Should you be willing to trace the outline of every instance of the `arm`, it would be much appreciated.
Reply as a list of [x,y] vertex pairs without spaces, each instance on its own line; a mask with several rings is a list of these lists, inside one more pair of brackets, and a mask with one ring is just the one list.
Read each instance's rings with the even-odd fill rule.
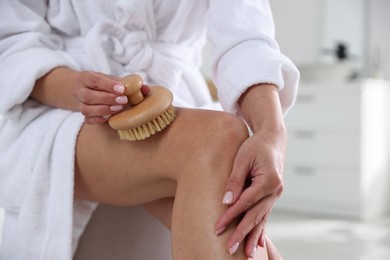
[[[266,129],[280,138],[280,134],[285,134],[284,120],[280,103],[278,91],[276,86],[269,84],[259,84],[248,89],[241,97],[238,101],[239,108],[244,119],[255,134],[256,132]],[[265,110],[268,113],[264,113]]]
[[[47,11],[46,1],[42,0],[38,0],[33,2],[18,0],[13,1],[0,1],[0,22],[4,25],[0,31],[0,79],[2,96],[0,94],[0,114],[13,114],[23,112],[22,104],[28,99],[34,87],[36,80],[47,74],[55,68],[60,67],[66,67],[78,69],[78,65],[66,53],[62,51],[62,39],[55,34],[45,19]],[[59,94],[63,94],[58,87]]]
[[65,67],[61,67],[52,70],[46,75],[37,80],[34,87],[30,97],[44,104],[60,108],[76,111],[78,110],[78,103],[72,94],[72,86],[73,86],[77,76],[77,72],[71,69]]
[[33,3],[21,1],[0,1],[0,22],[5,24],[0,32],[0,79],[2,95],[0,95],[0,114],[11,115],[22,111],[22,104],[30,97],[50,106],[82,112],[86,118],[86,123],[101,123],[106,121],[109,116],[121,110],[128,99],[122,95],[124,90],[120,83],[113,77],[99,73],[84,71],[80,71],[79,65],[63,49],[62,38],[57,35],[46,21],[47,5],[46,1],[38,0]]
[[[232,193],[224,197],[224,203],[230,205],[226,212],[221,216],[216,225],[216,230],[227,225],[244,212],[246,212],[238,227],[228,239],[227,246],[233,245],[237,242],[241,242],[247,237],[245,250],[248,256],[252,254],[252,250],[259,244],[264,247],[264,239],[265,235],[264,231],[265,223],[274,203],[280,195],[283,189],[282,178],[287,137],[277,89],[274,85],[266,84],[262,84],[251,87],[247,90],[238,101],[239,108],[243,117],[255,134],[247,139],[240,148],[235,159],[232,172],[226,187],[226,194]],[[245,188],[244,185],[248,175],[252,178],[252,182],[249,187]]]
[[[277,43],[274,38],[274,26],[271,10],[267,0],[244,0],[240,1],[226,0],[212,0],[210,4],[208,16],[208,36],[213,48],[213,74],[218,90],[221,104],[226,111],[239,114],[253,130],[254,134],[243,143],[235,158],[231,175],[225,190],[223,201],[228,207],[225,213],[218,219],[215,227],[218,234],[223,232],[225,227],[235,218],[244,214],[244,217],[227,242],[228,249],[237,242],[242,243],[246,237],[246,252],[249,257],[260,237],[259,245],[264,245],[264,224],[271,210],[273,204],[282,191],[282,175],[284,164],[286,137],[283,116],[294,103],[299,77],[298,71],[288,58],[281,54]],[[249,187],[244,187],[246,179],[253,179]]]

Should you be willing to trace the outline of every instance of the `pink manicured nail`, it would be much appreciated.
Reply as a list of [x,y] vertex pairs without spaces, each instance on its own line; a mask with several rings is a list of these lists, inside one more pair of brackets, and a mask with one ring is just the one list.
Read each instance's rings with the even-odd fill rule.
[[127,104],[128,100],[127,96],[118,96],[120,97],[116,97],[115,100],[116,103],[119,104],[124,105],[122,104]]
[[251,259],[252,258],[255,258],[256,253],[257,249],[257,246],[255,246],[252,250],[250,254]]
[[114,112],[117,111],[124,109],[123,108],[123,106],[121,105],[114,105],[116,106],[112,106],[111,105],[110,110]]
[[233,193],[231,191],[227,191],[229,192],[226,192],[223,198],[223,204],[231,204],[233,200]]
[[123,94],[125,90],[125,89],[123,85],[114,85],[113,89],[115,90],[113,91],[119,92],[117,93]]
[[239,246],[239,242],[236,242],[234,245],[229,248],[229,254],[232,255],[236,252]]
[[216,235],[220,235],[226,228],[226,226],[224,226],[222,227],[217,230],[216,231]]

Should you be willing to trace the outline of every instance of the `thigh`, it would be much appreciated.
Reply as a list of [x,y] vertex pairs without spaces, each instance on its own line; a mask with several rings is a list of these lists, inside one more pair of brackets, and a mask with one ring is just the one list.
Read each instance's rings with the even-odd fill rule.
[[171,197],[175,196],[177,181],[184,167],[188,166],[189,162],[202,157],[202,147],[206,148],[210,139],[219,131],[212,126],[218,125],[218,118],[233,117],[223,112],[205,110],[179,109],[175,121],[162,132],[143,141],[132,142],[120,141],[115,130],[111,129],[107,124],[97,125],[83,125],[78,138],[76,156],[75,190],[76,198],[90,200],[113,205],[132,205],[141,204],[161,198]]

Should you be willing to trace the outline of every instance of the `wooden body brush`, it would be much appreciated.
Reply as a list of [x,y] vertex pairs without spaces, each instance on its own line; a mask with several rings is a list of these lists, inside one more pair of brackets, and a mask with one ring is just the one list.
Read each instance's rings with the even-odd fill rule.
[[125,94],[128,98],[129,102],[132,106],[126,110],[111,117],[108,122],[111,127],[117,130],[120,137],[119,139],[132,141],[137,140],[143,140],[162,130],[170,124],[174,119],[176,115],[175,109],[172,105],[173,97],[172,93],[166,88],[159,86],[151,87],[150,94],[144,97],[141,91],[143,84],[142,78],[138,75],[134,74],[123,78],[119,81],[125,86]]

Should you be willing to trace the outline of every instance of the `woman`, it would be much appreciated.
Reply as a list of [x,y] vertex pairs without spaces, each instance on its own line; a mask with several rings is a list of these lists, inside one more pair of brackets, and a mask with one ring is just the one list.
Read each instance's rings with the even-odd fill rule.
[[[283,117],[294,101],[298,78],[298,72],[288,59],[281,54],[273,37],[274,31],[270,7],[266,0],[250,1],[221,0],[201,1],[138,1],[134,0],[100,1],[51,1],[1,0],[0,60],[1,96],[0,148],[7,151],[0,159],[0,205],[6,209],[3,255],[13,259],[70,259],[78,238],[89,219],[97,203],[125,206],[143,204],[172,229],[172,250],[174,259],[244,259],[257,256],[257,245],[265,246],[264,225],[274,203],[282,191],[282,178],[286,138]],[[148,85],[158,84],[170,88],[174,95],[174,105],[179,107],[177,118],[165,131],[142,142],[129,142],[119,141],[115,132],[106,123],[110,116],[122,110],[127,101],[123,94],[123,86],[115,79],[131,73],[141,74]],[[229,113],[188,108],[211,107],[211,101],[206,86],[198,68],[206,27],[207,37],[213,48],[213,74],[222,107]],[[254,133],[249,138],[244,120]],[[14,163],[22,157],[21,163]]]

